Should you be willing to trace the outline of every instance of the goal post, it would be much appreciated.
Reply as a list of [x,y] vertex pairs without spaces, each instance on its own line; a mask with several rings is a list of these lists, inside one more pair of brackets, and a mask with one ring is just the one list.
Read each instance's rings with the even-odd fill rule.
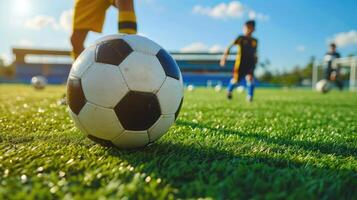
[[[346,58],[342,58],[334,59],[332,63],[332,67],[335,68],[339,67],[344,68],[348,68],[350,72],[349,83],[349,90],[352,92],[357,92],[357,57],[344,57]],[[323,79],[322,74],[324,73],[327,63],[323,61],[322,62],[316,61],[315,61],[313,65],[312,76],[312,89],[314,90],[318,81],[322,79]]]

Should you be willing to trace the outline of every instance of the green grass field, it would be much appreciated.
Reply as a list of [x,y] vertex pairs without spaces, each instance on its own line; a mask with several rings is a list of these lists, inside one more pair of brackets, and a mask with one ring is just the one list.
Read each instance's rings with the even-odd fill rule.
[[206,89],[200,89],[185,93],[185,101],[179,119],[166,135],[153,145],[139,150],[127,151],[102,147],[90,141],[76,129],[70,119],[65,106],[59,106],[55,103],[65,91],[64,87],[49,87],[39,92],[28,86],[14,85],[0,85],[0,199],[84,199],[117,199],[125,197],[132,199],[169,199],[184,198],[244,199],[357,199],[357,93],[340,92],[336,91],[323,95],[306,90],[257,90],[255,102],[251,104],[245,103],[245,94],[235,93],[233,101],[226,100],[224,92],[219,93]]

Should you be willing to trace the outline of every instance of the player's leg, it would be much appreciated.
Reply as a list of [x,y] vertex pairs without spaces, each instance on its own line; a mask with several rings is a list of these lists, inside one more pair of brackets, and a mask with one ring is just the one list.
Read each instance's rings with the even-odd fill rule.
[[332,75],[332,71],[330,67],[327,67],[325,71],[325,79],[327,80],[331,80],[331,75],[332,77],[331,73]]
[[84,29],[74,29],[72,34],[71,37],[72,51],[72,56],[75,60],[77,58],[84,49],[84,42],[86,38],[89,31],[90,30]]
[[[84,45],[85,40],[89,31],[101,32],[104,22],[106,9],[112,4],[108,1],[86,0],[75,0],[74,12],[73,21],[73,30],[70,39],[72,46],[72,58],[75,60],[85,48]],[[59,105],[66,105],[66,95],[63,95],[63,98],[58,101]]]
[[343,82],[339,77],[338,75],[335,80],[335,83],[339,90],[342,91],[344,86],[343,83]]
[[239,79],[239,70],[238,70],[239,68],[235,65],[233,72],[233,74],[232,79],[231,79],[227,88],[227,97],[228,99],[232,99],[232,96],[234,88],[237,86]]
[[247,74],[245,78],[246,78],[246,82],[247,94],[247,100],[248,102],[252,102],[253,100],[255,85],[255,83],[254,78],[252,74]]
[[343,89],[343,82],[340,78],[339,74],[339,70],[333,70],[333,71],[330,76],[330,80],[334,81],[336,86],[337,86],[340,91],[344,90]]
[[101,32],[104,23],[105,15],[107,8],[112,4],[108,1],[88,0],[76,0],[74,8],[73,25],[73,32],[71,38],[71,42],[73,49],[73,58],[77,58],[84,49],[84,42],[86,38],[89,31]]
[[119,33],[132,34],[136,34],[137,32],[137,25],[135,11],[134,4],[133,0],[115,0],[115,4],[118,9],[119,9],[118,20],[118,31]]
[[232,96],[234,88],[237,86],[237,82],[238,82],[236,77],[234,74],[228,85],[227,90],[227,97],[228,99],[232,99]]

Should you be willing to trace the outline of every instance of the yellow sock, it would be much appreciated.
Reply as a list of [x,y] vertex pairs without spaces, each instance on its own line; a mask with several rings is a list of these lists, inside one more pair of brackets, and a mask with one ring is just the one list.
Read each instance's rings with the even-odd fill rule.
[[74,62],[76,59],[79,55],[78,55],[73,51],[71,51],[71,56]]
[[137,33],[137,29],[136,16],[134,12],[130,11],[120,11],[118,17],[118,29],[119,33],[131,34],[135,34]]

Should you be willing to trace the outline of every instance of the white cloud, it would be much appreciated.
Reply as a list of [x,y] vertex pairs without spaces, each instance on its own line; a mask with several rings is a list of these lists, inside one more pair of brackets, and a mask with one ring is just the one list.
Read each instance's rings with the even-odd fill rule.
[[222,46],[216,44],[216,45],[211,46],[208,50],[209,52],[214,53],[222,52],[224,49]]
[[72,9],[70,10],[63,11],[60,17],[59,22],[60,27],[64,29],[64,30],[69,32],[70,31],[72,30],[72,24],[74,12],[74,10]]
[[31,41],[27,39],[21,39],[15,44],[22,47],[30,47],[34,46],[34,43]]
[[58,20],[55,17],[43,15],[39,15],[29,19],[25,21],[25,27],[26,27],[33,30],[39,30],[47,28],[50,28],[54,30],[63,30],[68,32],[72,29],[73,9],[69,10],[67,10],[63,11]]
[[357,45],[357,30],[353,30],[346,32],[342,32],[337,34],[332,38],[334,39],[329,39],[328,42],[335,42],[337,46],[341,47],[345,47],[351,45]]
[[184,47],[179,51],[184,52],[208,52],[206,51],[213,53],[221,52],[223,49],[223,47],[219,45],[216,44],[211,46],[205,44],[201,42],[194,42]]
[[268,15],[254,11],[254,10],[249,8],[238,1],[232,1],[228,3],[220,3],[212,7],[199,5],[194,6],[192,12],[195,14],[203,15],[204,16],[208,16],[217,19],[238,18],[243,18],[246,14],[248,18],[251,19],[263,21],[267,21],[271,18]]
[[9,54],[1,53],[0,55],[0,59],[3,60],[5,65],[7,65],[11,64],[12,60],[11,55]]
[[207,16],[218,19],[233,18],[239,18],[243,16],[245,10],[243,4],[238,1],[232,1],[228,3],[221,3],[216,5],[212,7],[207,7],[199,5],[194,6],[193,11],[193,13],[202,15]]
[[298,45],[296,49],[298,52],[305,52],[306,51],[306,47],[303,45]]
[[253,10],[251,10],[248,12],[248,16],[250,19],[264,21],[269,21],[270,17],[270,16],[267,15],[262,13],[259,13]]
[[54,28],[56,25],[56,21],[54,17],[42,15],[39,15],[35,17],[27,20],[25,22],[25,27],[35,30],[39,30],[45,28],[45,27],[49,27]]
[[181,49],[181,52],[198,52],[207,51],[207,46],[204,44],[200,42],[197,42],[190,44],[186,46]]

